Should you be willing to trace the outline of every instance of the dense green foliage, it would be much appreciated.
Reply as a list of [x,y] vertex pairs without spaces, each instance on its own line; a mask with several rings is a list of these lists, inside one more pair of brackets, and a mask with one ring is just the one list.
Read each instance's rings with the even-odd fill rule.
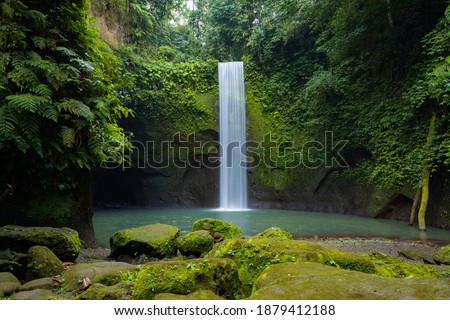
[[[374,187],[376,196],[382,196],[382,190],[402,190],[411,195],[418,189],[427,187],[431,178],[448,171],[450,163],[450,141],[448,116],[450,67],[450,9],[446,0],[381,1],[377,0],[277,0],[273,1],[253,0],[113,0],[87,1],[33,1],[3,0],[0,35],[1,56],[0,65],[0,163],[4,169],[0,177],[0,185],[13,183],[17,191],[29,192],[31,186],[39,194],[44,190],[70,191],[78,188],[77,178],[80,171],[91,171],[100,161],[123,159],[127,143],[116,121],[131,110],[137,117],[119,122],[126,131],[133,132],[135,141],[159,141],[169,138],[178,131],[184,138],[193,133],[217,131],[217,61],[240,60],[245,61],[249,137],[260,142],[268,131],[275,142],[293,142],[276,152],[270,165],[257,167],[253,172],[258,186],[277,191],[302,187],[308,180],[308,167]],[[327,149],[301,149],[309,141],[324,142],[326,132],[332,132],[335,140],[348,140],[343,156],[350,168],[341,171],[343,162],[317,163],[309,159],[322,159],[333,156]],[[310,161],[297,168],[288,168],[286,161],[295,157]],[[68,208],[59,200],[53,207]],[[420,213],[426,209],[426,201],[422,199]],[[267,156],[268,149],[259,152],[261,157]]]
[[93,169],[101,162],[111,160],[121,162],[126,144],[121,128],[116,124],[118,117],[128,114],[128,110],[122,106],[116,95],[116,87],[112,81],[118,79],[116,73],[120,63],[107,46],[101,42],[90,22],[88,1],[61,1],[55,4],[51,1],[26,1],[6,0],[1,3],[2,10],[0,34],[0,147],[1,151],[0,162],[2,169],[0,180],[2,187],[7,183],[13,186],[17,202],[22,206],[34,197],[41,198],[44,193],[59,193],[70,195],[72,191],[80,192],[79,177]]

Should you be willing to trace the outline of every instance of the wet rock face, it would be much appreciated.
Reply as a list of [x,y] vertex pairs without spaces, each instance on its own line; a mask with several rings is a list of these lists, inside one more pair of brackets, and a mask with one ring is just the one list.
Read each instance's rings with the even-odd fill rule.
[[256,281],[253,294],[249,299],[268,300],[284,299],[289,300],[339,300],[343,299],[348,300],[369,300],[386,299],[390,300],[407,299],[450,299],[450,279],[440,279],[424,277],[409,278],[405,279],[390,278],[344,270],[314,263],[283,263],[268,267]]
[[78,234],[75,230],[68,228],[33,227],[13,226],[9,225],[4,227],[0,228],[0,249],[7,249],[18,252],[25,253],[32,247],[37,245],[49,248],[58,258],[64,262],[73,262],[77,258],[82,246]]
[[7,272],[0,272],[0,297],[3,297],[19,290],[21,286],[21,284],[17,278],[11,273]]
[[118,231],[110,238],[111,256],[112,257],[116,258],[121,255],[128,255],[132,257],[136,257],[144,254],[150,257],[161,259],[175,256],[177,252],[176,241],[180,234],[180,229],[173,226],[162,224],[153,224],[141,227],[126,229]]

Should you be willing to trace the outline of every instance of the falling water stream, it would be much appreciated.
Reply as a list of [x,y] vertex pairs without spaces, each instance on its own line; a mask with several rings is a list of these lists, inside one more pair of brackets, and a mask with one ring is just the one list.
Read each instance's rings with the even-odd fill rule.
[[220,142],[222,150],[222,160],[220,170],[220,208],[223,210],[241,210],[247,208],[247,182],[246,169],[243,163],[245,160],[245,155],[241,148],[244,144],[246,140],[246,125],[245,98],[244,79],[243,62],[229,62],[225,63],[219,63],[219,84],[220,106]]

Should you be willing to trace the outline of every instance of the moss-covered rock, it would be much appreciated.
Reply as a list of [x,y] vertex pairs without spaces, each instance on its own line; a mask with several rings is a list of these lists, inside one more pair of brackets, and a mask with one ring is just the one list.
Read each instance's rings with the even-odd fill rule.
[[214,240],[211,236],[209,232],[205,230],[196,231],[190,232],[181,237],[177,239],[177,246],[181,254],[187,257],[193,255],[191,256],[199,257],[203,254],[210,251],[214,244]]
[[431,265],[417,264],[409,264],[402,260],[386,254],[377,251],[373,251],[368,255],[375,264],[376,274],[381,276],[398,278],[417,277],[421,276],[432,277],[437,277],[438,275],[435,268]]
[[215,239],[220,241],[222,240],[240,238],[242,237],[242,233],[241,229],[234,225],[228,222],[222,220],[210,218],[204,218],[206,219],[201,219],[194,222],[192,229],[192,231],[205,230],[209,231],[211,235]]
[[284,263],[268,267],[256,281],[253,294],[249,299],[266,300],[338,300],[342,299],[355,300],[371,299],[369,300],[384,299],[392,300],[401,299],[450,299],[450,279],[437,279],[424,277],[403,279],[389,278],[331,267],[313,263]]
[[0,297],[3,297],[19,290],[21,285],[19,281],[12,273],[8,272],[0,272]]
[[102,284],[98,283],[91,286],[84,292],[77,297],[77,299],[82,300],[127,300],[131,299],[131,295],[134,287],[134,283],[129,281],[125,282],[120,282],[113,286],[106,286]]
[[450,265],[450,246],[446,246],[441,248],[434,253],[432,257],[437,262],[435,263],[441,264]]
[[399,255],[409,260],[416,261],[421,261],[430,264],[434,264],[433,258],[429,255],[421,251],[412,249],[404,249],[406,250],[401,250],[399,251]]
[[32,246],[28,251],[28,261],[26,274],[26,278],[29,280],[60,275],[64,270],[62,261],[48,248],[43,246]]
[[347,253],[327,248],[311,242],[291,240],[285,240],[274,238],[257,238],[248,240],[238,239],[225,241],[216,245],[208,254],[207,257],[228,258],[234,259],[238,266],[239,276],[244,286],[244,291],[246,295],[250,294],[255,280],[268,266],[279,263],[288,262],[310,262],[327,263],[332,265],[350,269],[355,268],[359,271],[363,271],[373,273],[374,265],[368,258],[362,255]]
[[29,291],[33,290],[38,289],[52,290],[55,286],[53,279],[49,277],[45,277],[47,278],[43,278],[37,279],[27,282],[21,286],[20,291]]
[[176,241],[180,234],[180,229],[173,226],[162,224],[154,224],[140,227],[121,230],[115,233],[110,239],[111,257],[117,257],[122,254],[136,257],[144,254],[150,257],[154,257],[160,259],[175,256],[177,252]]
[[272,238],[281,239],[292,240],[293,238],[292,234],[288,231],[287,230],[276,227],[271,227],[258,234],[254,236],[255,239],[260,238]]
[[133,273],[137,270],[137,267],[126,263],[120,262],[107,261],[103,262],[99,262],[78,264],[72,266],[63,274],[62,281],[64,290],[69,292],[82,289],[83,279],[88,278],[90,279],[92,285],[96,283],[100,283],[108,286],[112,286],[126,279],[126,276]]
[[217,295],[213,292],[209,290],[199,290],[187,295],[174,294],[170,293],[165,293],[157,294],[154,298],[154,300],[223,300],[224,298]]
[[54,252],[59,259],[65,262],[73,262],[77,258],[82,246],[78,234],[75,230],[68,228],[33,227],[25,227],[8,225],[4,227],[0,228],[0,249],[4,249],[8,248],[13,251],[25,253],[33,246],[38,245],[47,247]]
[[33,289],[35,290],[27,291],[23,291],[18,293],[14,295],[13,299],[16,300],[53,300],[57,298],[56,294],[49,290],[43,289]]
[[135,282],[135,288],[133,295],[133,299],[153,299],[157,293],[169,293],[187,295],[198,290],[211,290],[219,295],[230,299],[239,297],[241,286],[236,266],[234,262],[228,259],[195,259],[187,261],[170,261],[149,263],[142,267],[138,273]]

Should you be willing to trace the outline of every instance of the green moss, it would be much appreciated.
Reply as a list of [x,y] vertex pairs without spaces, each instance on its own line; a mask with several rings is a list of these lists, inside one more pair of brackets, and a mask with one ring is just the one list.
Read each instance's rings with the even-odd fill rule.
[[253,293],[250,299],[265,300],[313,300],[317,299],[324,300],[370,300],[417,299],[450,299],[450,279],[418,278],[399,279],[382,277],[376,275],[344,270],[314,263],[284,263],[271,266],[264,271],[256,281]]
[[49,248],[42,246],[32,246],[28,251],[28,262],[26,274],[26,278],[30,280],[35,279],[49,277],[59,275],[64,271],[63,264],[53,252]]
[[438,264],[443,264],[450,265],[450,246],[446,246],[441,248],[434,253],[432,257]]
[[370,259],[374,262],[376,270],[376,274],[387,277],[403,278],[410,277],[424,276],[431,277],[438,277],[437,273],[434,267],[429,265],[417,264],[409,264],[401,260],[394,257],[377,251],[374,251],[369,254]]
[[110,238],[111,254],[112,257],[117,257],[122,254],[126,254],[135,257],[145,254],[150,257],[154,257],[160,259],[175,256],[177,252],[176,241],[180,234],[180,229],[173,226],[162,224],[153,224],[137,228],[126,229],[118,231]]
[[131,299],[131,296],[134,286],[133,282],[120,282],[115,285],[111,286],[106,286],[102,284],[98,283],[91,286],[85,291],[81,295],[77,296],[77,299],[82,300],[127,300]]
[[33,227],[13,226],[9,225],[4,227],[0,228],[0,246],[3,248],[9,248],[14,251],[25,253],[31,247],[37,245],[45,246],[54,252],[56,256],[64,262],[68,261],[73,262],[77,258],[82,246],[81,242],[76,231],[72,229],[68,228]]
[[186,261],[170,261],[149,263],[142,267],[138,273],[135,283],[135,288],[133,294],[133,299],[153,299],[157,293],[169,293],[186,295],[194,292],[198,290],[210,290],[221,296],[231,299],[239,297],[241,288],[241,284],[239,280],[238,273],[235,263],[227,259],[197,259]]
[[210,235],[209,231],[203,230],[191,232],[177,239],[177,246],[181,254],[185,256],[194,256],[199,257],[203,254],[211,250],[214,243],[214,239]]
[[361,254],[342,252],[333,252],[333,258],[329,260],[325,261],[325,264],[343,269],[357,271],[369,274],[373,274],[376,273],[376,267],[374,262],[370,258],[366,256]]
[[256,239],[261,238],[272,238],[283,239],[292,240],[293,238],[292,234],[290,234],[287,230],[275,227],[274,227],[267,229],[253,237]]
[[239,271],[239,276],[244,286],[244,292],[248,295],[251,291],[255,280],[268,266],[279,263],[288,262],[292,262],[311,261],[324,263],[332,258],[334,251],[313,243],[302,241],[286,240],[263,238],[258,239],[244,240],[243,239],[231,240],[226,241],[215,246],[207,256],[211,257],[230,258],[235,260]]
[[223,239],[231,239],[238,238],[242,237],[242,233],[241,229],[228,222],[217,219],[209,218],[198,220],[193,224],[192,231],[205,230],[209,231],[211,233],[218,232]]
[[399,255],[400,255],[410,260],[417,261],[422,261],[431,262],[432,260],[432,258],[430,256],[425,253],[418,250],[410,249],[405,249],[407,250],[403,250],[399,251]]
[[91,280],[91,284],[99,283],[108,286],[112,286],[118,283],[126,281],[129,278],[133,278],[132,274],[137,271],[137,267],[123,262],[104,261],[102,262],[86,263],[73,265],[63,273],[63,287],[64,291],[69,292],[75,291],[81,289],[84,278],[88,278]]
[[223,298],[217,295],[213,292],[209,290],[199,290],[187,295],[174,294],[170,293],[165,293],[157,294],[154,299],[157,300],[223,300]]

